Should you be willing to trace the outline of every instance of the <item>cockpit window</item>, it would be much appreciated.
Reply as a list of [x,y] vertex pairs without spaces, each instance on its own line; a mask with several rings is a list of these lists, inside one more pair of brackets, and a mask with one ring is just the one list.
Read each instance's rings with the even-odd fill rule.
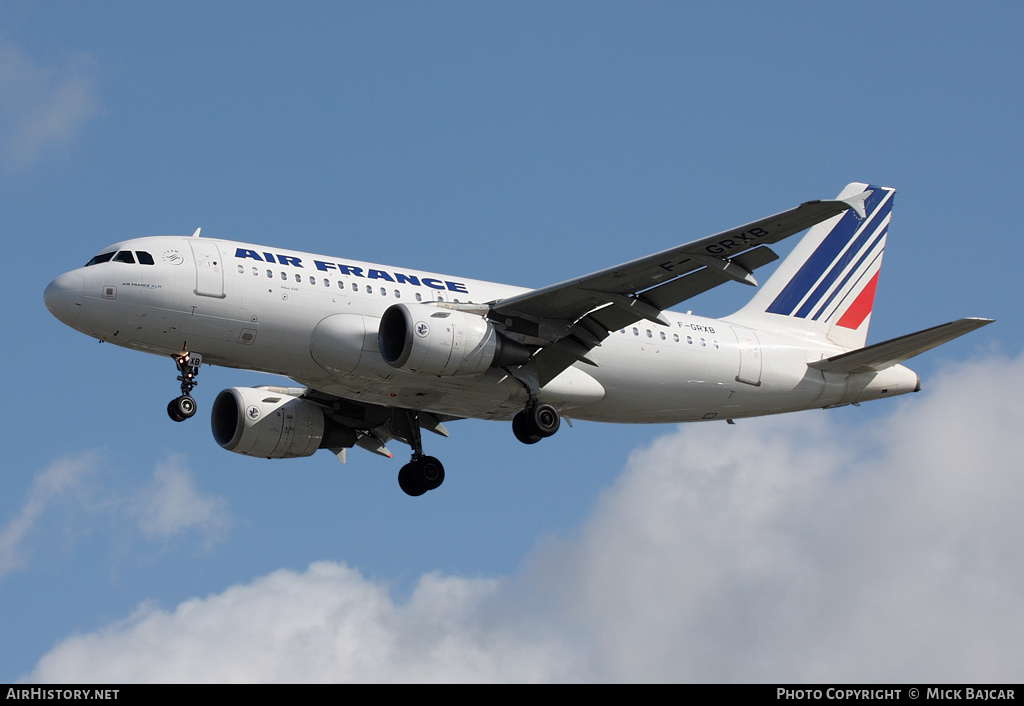
[[155,261],[150,253],[143,251],[135,251],[139,264],[148,265],[154,265]]
[[100,254],[94,257],[88,262],[86,263],[86,267],[98,264],[107,262],[111,260],[115,253],[113,252],[108,252],[106,253]]
[[116,262],[121,262],[130,264],[134,264],[135,260],[133,255],[131,251],[119,251],[112,260]]

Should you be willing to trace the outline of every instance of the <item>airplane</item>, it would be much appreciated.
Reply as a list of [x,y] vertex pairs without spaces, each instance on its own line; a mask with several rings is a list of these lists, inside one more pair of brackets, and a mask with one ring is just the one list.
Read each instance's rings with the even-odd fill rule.
[[[181,422],[197,413],[192,393],[202,363],[282,375],[300,386],[232,387],[217,394],[211,410],[213,438],[227,451],[265,458],[305,457],[325,448],[345,462],[347,450],[356,446],[390,458],[389,440],[409,444],[413,457],[397,474],[401,490],[414,497],[441,486],[445,473],[441,461],[423,453],[422,430],[448,436],[444,423],[464,418],[510,421],[517,440],[531,445],[558,432],[562,418],[616,423],[669,423],[734,419],[816,408],[830,408],[919,391],[920,377],[901,363],[993,321],[985,318],[966,318],[872,345],[865,345],[895,193],[892,188],[852,182],[834,200],[812,201],[757,221],[578,278],[534,289],[200,236],[153,236],[126,240],[103,249],[82,267],[58,276],[45,290],[45,306],[61,322],[103,342],[174,359],[181,393],[167,405],[170,418]],[[758,287],[750,301],[733,315],[714,320],[670,309],[693,296],[732,281]],[[762,287],[752,272],[779,258],[768,246],[808,230]]]

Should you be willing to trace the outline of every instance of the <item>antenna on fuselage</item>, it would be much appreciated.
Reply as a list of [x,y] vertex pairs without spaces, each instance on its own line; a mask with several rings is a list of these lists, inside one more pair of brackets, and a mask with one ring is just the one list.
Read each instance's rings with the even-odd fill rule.
[[197,228],[196,230],[191,237],[196,238],[200,237],[200,234],[201,228]]

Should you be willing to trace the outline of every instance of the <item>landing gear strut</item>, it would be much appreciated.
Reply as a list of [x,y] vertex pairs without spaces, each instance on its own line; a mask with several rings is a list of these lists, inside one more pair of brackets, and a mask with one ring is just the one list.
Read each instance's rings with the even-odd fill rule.
[[552,435],[557,432],[560,426],[560,417],[556,409],[550,404],[533,402],[514,416],[512,425],[515,436],[523,443],[532,444]]
[[197,384],[196,380],[203,357],[199,354],[186,352],[186,353],[175,356],[175,362],[180,374],[177,379],[181,382],[181,396],[174,399],[168,404],[167,411],[171,419],[177,422],[183,421],[193,416],[197,408],[196,402],[190,393]]
[[422,448],[421,431],[417,412],[409,410],[405,415],[405,421],[408,427],[408,441],[413,450],[412,458],[410,462],[402,467],[398,475],[398,481],[401,488],[405,493],[411,496],[418,496],[428,491],[436,489],[443,483],[445,475],[443,466],[439,460],[433,457],[424,455]]

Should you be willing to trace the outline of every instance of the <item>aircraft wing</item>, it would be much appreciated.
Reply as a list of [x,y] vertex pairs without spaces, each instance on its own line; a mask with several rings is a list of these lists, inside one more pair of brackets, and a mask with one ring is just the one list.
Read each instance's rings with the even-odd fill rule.
[[594,364],[586,355],[613,331],[643,319],[667,325],[661,311],[728,281],[734,280],[757,286],[751,271],[778,258],[767,246],[853,208],[862,214],[864,193],[850,199],[812,201],[778,214],[714,235],[578,278],[491,303],[490,318],[527,343],[542,347],[534,356],[542,386],[577,361]]

